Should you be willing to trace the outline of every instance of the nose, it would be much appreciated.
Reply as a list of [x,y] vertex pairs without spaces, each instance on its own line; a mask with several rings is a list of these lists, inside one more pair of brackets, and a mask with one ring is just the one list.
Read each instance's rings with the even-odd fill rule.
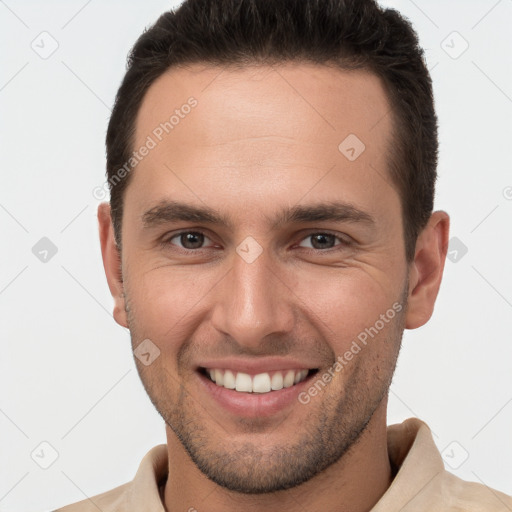
[[287,278],[288,274],[279,269],[268,252],[264,250],[256,260],[248,262],[235,253],[233,267],[219,285],[215,299],[216,301],[211,319],[214,328],[233,339],[242,347],[257,352],[265,338],[289,333],[293,330],[294,321],[293,292]]

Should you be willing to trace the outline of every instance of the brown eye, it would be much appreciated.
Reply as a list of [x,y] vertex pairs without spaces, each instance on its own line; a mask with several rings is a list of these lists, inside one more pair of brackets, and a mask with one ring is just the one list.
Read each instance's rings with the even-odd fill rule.
[[[318,232],[316,233],[312,233],[303,239],[306,240],[311,240],[310,246],[305,248],[317,250],[325,250],[331,249],[338,246],[345,246],[349,245],[349,242],[331,233]],[[336,240],[338,240],[342,243],[335,244]]]
[[[192,250],[203,249],[202,244],[203,245],[205,241],[210,239],[203,233],[198,231],[184,231],[174,235],[163,242],[165,246],[166,245],[176,245],[181,248],[187,250]],[[179,242],[178,244],[170,242],[176,238]]]

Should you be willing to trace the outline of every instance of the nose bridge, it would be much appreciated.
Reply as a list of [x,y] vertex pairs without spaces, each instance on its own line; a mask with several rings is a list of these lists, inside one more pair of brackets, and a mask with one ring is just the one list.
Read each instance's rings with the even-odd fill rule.
[[291,305],[287,299],[291,294],[283,292],[287,289],[279,272],[270,254],[264,250],[253,259],[255,248],[241,243],[234,256],[232,268],[224,281],[216,303],[213,318],[214,327],[220,331],[233,337],[240,345],[257,345],[266,336],[273,333],[281,333],[292,330],[293,325],[293,313]]

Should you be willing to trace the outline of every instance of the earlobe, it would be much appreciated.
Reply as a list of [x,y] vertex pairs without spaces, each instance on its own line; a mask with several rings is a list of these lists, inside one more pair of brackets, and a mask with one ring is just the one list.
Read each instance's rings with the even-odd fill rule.
[[103,264],[109,288],[114,300],[114,306],[113,315],[116,322],[123,327],[128,327],[127,317],[125,307],[124,289],[122,276],[121,257],[115,241],[114,232],[110,214],[110,203],[104,202],[98,206],[97,217],[98,217],[100,241],[102,254]]
[[447,213],[443,211],[436,211],[431,216],[426,226],[418,236],[414,260],[410,265],[409,280],[410,285],[405,328],[414,329],[423,325],[431,318],[442,279],[448,246],[449,230],[450,219]]

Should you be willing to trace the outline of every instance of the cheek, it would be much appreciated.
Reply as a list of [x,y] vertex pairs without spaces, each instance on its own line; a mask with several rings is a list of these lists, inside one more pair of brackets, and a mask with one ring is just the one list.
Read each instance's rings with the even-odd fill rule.
[[145,331],[148,337],[154,336],[158,340],[166,341],[186,329],[187,322],[194,317],[199,309],[202,301],[216,282],[206,273],[200,279],[197,272],[192,272],[183,268],[167,266],[153,269],[132,277],[130,289],[133,291],[130,295],[135,318],[139,327]]
[[[310,312],[309,319],[316,322],[325,334],[327,340],[336,336],[337,343],[348,343],[380,319],[380,315],[386,313],[393,305],[396,299],[396,292],[385,276],[376,273],[371,274],[360,268],[348,268],[346,269],[330,269],[308,274],[303,273],[300,279],[294,283],[294,295],[298,297],[304,306],[305,312]],[[397,311],[393,310],[388,315],[394,318]]]

